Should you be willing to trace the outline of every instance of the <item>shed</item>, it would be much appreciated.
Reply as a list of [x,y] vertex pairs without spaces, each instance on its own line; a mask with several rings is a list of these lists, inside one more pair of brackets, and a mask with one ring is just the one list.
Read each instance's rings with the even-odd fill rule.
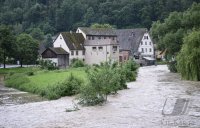
[[69,66],[69,53],[64,50],[64,49],[60,47],[58,48],[48,48],[41,54],[43,59],[46,60],[50,60],[55,63],[55,65],[59,67],[60,68],[65,68]]

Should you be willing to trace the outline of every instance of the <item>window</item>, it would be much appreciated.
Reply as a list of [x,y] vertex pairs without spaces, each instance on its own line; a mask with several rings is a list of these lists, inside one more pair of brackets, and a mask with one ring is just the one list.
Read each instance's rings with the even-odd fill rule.
[[149,52],[152,52],[152,49],[150,47]]
[[78,51],[76,51],[76,55],[78,55]]
[[92,51],[96,52],[94,51],[96,51],[96,47],[92,47]]
[[105,39],[108,37],[104,36],[104,40]]
[[60,39],[62,39],[62,36],[60,36]]
[[148,39],[148,36],[144,36],[144,39]]
[[82,51],[82,55],[85,55],[85,51]]
[[147,48],[145,50],[147,53]]
[[113,51],[117,51],[117,46],[113,46]]
[[101,39],[101,36],[99,36],[98,39]]
[[88,40],[91,40],[91,38],[92,37],[88,36]]
[[145,42],[145,45],[147,45],[147,42]]
[[98,47],[99,51],[103,51],[103,47]]
[[74,51],[71,51],[71,55],[74,55]]
[[141,51],[142,49],[142,53],[144,53],[144,49],[142,47]]
[[151,42],[149,42],[149,45],[151,45]]
[[115,40],[115,37],[112,37],[113,40]]
[[141,41],[141,45],[143,45],[143,41]]
[[92,40],[94,40],[94,36],[92,36]]

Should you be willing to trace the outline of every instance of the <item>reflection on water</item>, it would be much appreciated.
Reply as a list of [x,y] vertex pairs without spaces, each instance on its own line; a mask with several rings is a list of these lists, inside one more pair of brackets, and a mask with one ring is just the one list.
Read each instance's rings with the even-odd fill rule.
[[[119,91],[117,95],[110,95],[106,104],[102,106],[86,107],[80,107],[80,111],[71,112],[69,113],[65,112],[66,108],[70,108],[73,104],[72,101],[75,97],[65,97],[58,100],[52,101],[47,101],[35,103],[23,104],[25,105],[1,106],[0,109],[0,127],[41,127],[46,128],[50,127],[52,128],[56,127],[67,128],[114,128],[169,128],[186,127],[190,128],[194,127],[196,128],[200,128],[200,82],[182,81],[179,75],[173,73],[169,73],[167,66],[164,65],[160,66],[156,66],[144,67],[140,68],[138,76],[137,81],[128,84],[129,89],[125,90]],[[185,98],[190,99],[190,104],[188,105],[187,112],[182,115],[174,116],[166,116],[162,114],[163,107],[166,99],[177,99],[180,98]],[[168,103],[168,105],[165,109],[169,106],[169,110],[173,110],[174,103]]]
[[44,98],[39,97],[39,96],[24,92],[22,92],[12,88],[8,88],[4,86],[3,82],[4,80],[4,76],[2,75],[0,75],[0,106],[6,106],[15,105],[27,103],[33,102],[37,102],[45,100]]

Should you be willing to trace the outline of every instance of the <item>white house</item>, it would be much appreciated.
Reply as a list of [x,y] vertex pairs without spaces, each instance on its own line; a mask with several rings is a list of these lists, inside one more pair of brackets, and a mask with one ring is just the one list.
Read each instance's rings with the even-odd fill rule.
[[121,29],[115,30],[117,35],[117,39],[119,43],[121,52],[126,51],[130,51],[130,56],[135,57],[133,58],[137,59],[145,57],[149,57],[154,58],[154,45],[146,28],[139,28],[135,29]]
[[72,59],[80,59],[84,61],[85,61],[85,53],[84,42],[85,40],[82,34],[81,33],[65,32],[61,32],[57,37],[54,42],[53,45],[54,48],[58,48],[60,47],[64,49],[68,54],[69,52],[69,63],[70,63]]
[[119,60],[119,44],[117,41],[117,36],[114,30],[112,29],[102,29],[104,28],[95,29],[83,27],[81,27],[77,29],[77,33],[82,33],[85,39],[84,48],[85,46],[85,60],[86,64],[99,64],[102,62],[110,61],[113,62],[118,62]]
[[140,52],[142,57],[150,57],[154,58],[155,56],[154,57],[155,54],[154,49],[154,45],[150,36],[148,32],[145,32],[140,43],[138,50],[138,52]]

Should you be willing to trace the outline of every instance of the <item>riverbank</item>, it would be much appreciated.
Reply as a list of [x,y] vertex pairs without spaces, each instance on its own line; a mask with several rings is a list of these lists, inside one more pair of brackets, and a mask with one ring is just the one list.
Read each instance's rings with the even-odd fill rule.
[[[70,112],[66,112],[66,108],[73,108],[73,103],[74,97],[64,97],[58,100],[51,101],[47,101],[36,103],[31,103],[22,105],[10,106],[0,106],[0,127],[8,127],[13,128],[17,127],[24,128],[30,127],[35,128],[39,127],[42,128],[53,128],[57,127],[64,128],[103,128],[133,128],[167,128],[180,127],[193,127],[197,128],[200,127],[200,113],[197,111],[200,110],[200,105],[198,101],[200,98],[200,82],[182,81],[179,75],[169,72],[166,65],[159,66],[141,67],[139,70],[137,81],[132,83],[128,83],[129,90],[125,90],[119,91],[117,95],[111,96],[113,95],[108,96],[108,102],[102,106],[88,107],[78,107],[81,109],[78,111]],[[176,116],[164,116],[162,112],[164,104],[167,98],[187,98],[191,99],[190,110],[187,114]],[[173,107],[172,103],[169,107]],[[179,121],[178,123],[175,121]]]

